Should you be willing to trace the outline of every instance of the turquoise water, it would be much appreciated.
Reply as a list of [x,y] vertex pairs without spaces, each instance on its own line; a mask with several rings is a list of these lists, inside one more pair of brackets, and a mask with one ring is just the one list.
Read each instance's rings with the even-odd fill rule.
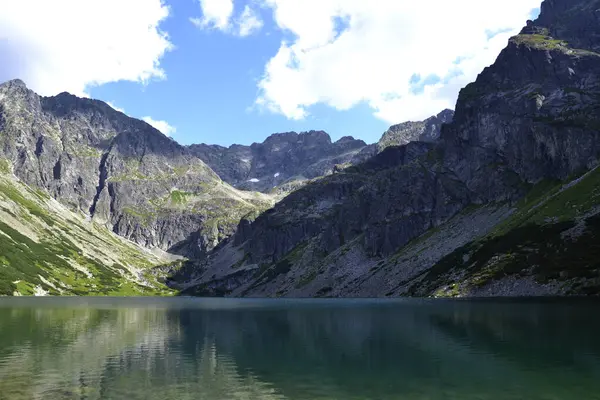
[[306,400],[331,399],[508,400],[513,399],[570,400],[600,399],[600,303],[584,301],[467,301],[417,300],[382,301],[356,300],[273,300],[62,298],[0,298],[0,400],[41,399],[275,399]]

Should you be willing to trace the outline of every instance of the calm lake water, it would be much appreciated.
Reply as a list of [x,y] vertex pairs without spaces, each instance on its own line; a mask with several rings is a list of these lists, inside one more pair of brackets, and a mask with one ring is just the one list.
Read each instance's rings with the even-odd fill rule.
[[316,399],[490,400],[494,399],[569,400],[600,399],[600,303],[584,301],[462,301],[408,300],[391,301],[343,300],[270,300],[70,298],[2,298],[0,302],[0,400],[40,399],[219,399]]

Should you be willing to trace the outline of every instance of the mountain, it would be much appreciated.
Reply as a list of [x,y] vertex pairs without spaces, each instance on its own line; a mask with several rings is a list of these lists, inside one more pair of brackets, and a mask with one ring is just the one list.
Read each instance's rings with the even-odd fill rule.
[[409,122],[391,127],[376,145],[347,137],[334,142],[322,131],[274,134],[258,145],[225,147],[203,145],[181,146],[144,122],[126,116],[102,102],[62,93],[52,97],[40,97],[16,79],[0,86],[0,294],[169,294],[180,290],[183,294],[219,296],[467,296],[600,294],[600,168],[600,26],[599,22],[600,0],[544,0],[538,20],[529,22],[490,66],[460,92],[454,114],[450,109],[422,122]]
[[170,262],[172,258],[160,252],[152,252],[123,239],[81,214],[71,211],[41,190],[30,188],[11,174],[11,165],[4,161],[0,165],[0,295],[39,295],[44,294],[61,295],[146,295],[169,294],[170,290],[156,279],[165,275],[152,267]]
[[294,181],[305,181],[332,173],[335,165],[366,160],[371,154],[364,150],[367,146],[365,142],[348,136],[333,142],[328,134],[322,131],[312,131],[301,133],[291,132],[274,134],[270,136],[262,143],[254,143],[249,146],[233,145],[228,148],[216,145],[196,144],[189,147],[190,151],[208,165],[226,182],[240,189],[264,191],[268,191],[277,186]]
[[189,294],[243,296],[478,296],[600,294],[600,222],[600,172],[597,168],[600,151],[600,0],[545,0],[538,20],[529,22],[519,35],[512,38],[493,64],[460,92],[452,122],[442,126],[440,138],[434,143],[412,142],[400,147],[390,147],[363,163],[310,183],[288,196],[254,220],[242,220],[235,235],[204,259],[175,275],[170,284]]
[[250,146],[236,145],[225,147],[216,145],[196,144],[189,146],[189,150],[209,166],[226,182],[239,189],[269,192],[276,188],[289,185],[296,189],[299,183],[306,183],[312,179],[332,174],[350,165],[361,163],[387,147],[401,145],[414,141],[423,141],[432,142],[438,139],[442,124],[450,122],[454,114],[452,110],[445,110],[440,113],[423,121],[404,123],[390,127],[377,144],[367,145],[364,141],[345,136],[334,142],[326,132],[320,131],[276,133],[270,136],[262,143],[254,143]]
[[30,186],[47,190],[50,195],[73,210],[80,211],[116,233],[141,245],[187,255],[200,254],[214,247],[218,241],[232,232],[240,217],[248,213],[267,208],[272,204],[271,198],[257,193],[239,192],[221,181],[217,174],[187,149],[144,122],[126,116],[100,101],[81,98],[65,93],[52,97],[41,97],[26,88],[22,81],[12,81],[0,86],[0,130],[1,156],[12,164],[15,175]]
[[[274,197],[262,194],[236,190],[221,180],[216,173],[189,151],[144,122],[116,111],[103,102],[62,93],[53,97],[39,97],[18,79],[0,85],[0,160],[8,179],[0,188],[0,196],[15,203],[13,195],[26,198],[18,207],[13,204],[2,212],[16,214],[11,220],[21,221],[13,227],[3,226],[1,233],[13,239],[20,234],[38,243],[38,230],[46,231],[57,224],[67,224],[76,214],[92,222],[80,228],[87,231],[92,226],[102,226],[113,241],[115,234],[145,248],[192,257],[201,257],[234,231],[241,217],[272,207]],[[77,261],[79,256],[95,238],[86,233],[86,241],[55,247],[65,260],[61,265],[63,269]],[[34,210],[43,209],[48,218],[42,221],[18,210],[42,199],[22,195],[23,190],[44,196],[43,204],[37,204]],[[45,267],[38,262],[27,277],[29,284],[40,284],[36,269],[47,269],[62,263],[55,259]],[[163,263],[173,257],[156,258],[143,255],[144,265]],[[49,238],[60,242],[61,235],[56,232],[48,232]],[[48,207],[46,198],[56,199],[62,208],[53,203]],[[97,244],[110,252],[110,241]],[[49,284],[41,284],[45,291],[49,290]],[[82,276],[86,284],[92,281]],[[131,267],[140,268],[135,262]]]
[[423,121],[413,122],[411,121],[392,126],[383,135],[377,144],[378,151],[383,151],[386,147],[404,145],[414,141],[434,142],[439,138],[441,131],[441,126],[452,121],[454,115],[454,111],[447,109],[441,112],[437,115],[429,118]]
[[[100,101],[62,93],[53,97],[42,97],[27,88],[23,81],[13,80],[0,85],[0,160],[3,170],[0,198],[5,201],[0,212],[6,222],[1,229],[5,249],[22,242],[21,254],[6,250],[5,261],[10,267],[0,278],[3,284],[2,294],[22,294],[149,293],[170,291],[154,278],[177,267],[152,268],[170,262],[176,254],[200,260],[234,233],[241,219],[251,220],[287,194],[316,178],[332,173],[336,166],[358,163],[373,154],[375,147],[347,136],[333,143],[325,132],[289,133],[271,135],[264,143],[250,146],[233,146],[228,149],[205,145],[181,146],[143,121],[131,118]],[[272,192],[267,194],[235,189],[217,175],[202,159],[203,157],[223,178],[245,189],[253,188]],[[45,263],[34,262],[39,257],[50,260]],[[57,258],[51,251],[64,255]],[[112,250],[112,242],[120,244]]]

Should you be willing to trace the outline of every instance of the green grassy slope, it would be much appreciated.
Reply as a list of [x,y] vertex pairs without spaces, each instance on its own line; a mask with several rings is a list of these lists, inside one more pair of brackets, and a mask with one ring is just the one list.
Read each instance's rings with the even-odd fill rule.
[[167,295],[172,293],[150,273],[150,268],[166,261],[150,252],[122,239],[98,224],[87,221],[83,215],[73,213],[41,191],[32,189],[15,178],[7,162],[0,159],[0,295],[31,295],[35,294],[68,295]]
[[536,284],[553,285],[555,292],[568,295],[600,295],[600,167],[568,183],[543,181],[533,187],[528,196],[521,200],[514,215],[499,225],[489,235],[458,249],[441,260],[422,277],[422,281],[414,285],[410,294],[417,295],[450,296],[464,296],[504,278],[532,278]]

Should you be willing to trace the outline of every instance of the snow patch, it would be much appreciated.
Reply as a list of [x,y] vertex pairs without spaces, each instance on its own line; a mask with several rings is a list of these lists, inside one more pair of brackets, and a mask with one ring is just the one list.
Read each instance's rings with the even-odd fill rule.
[[250,161],[251,160],[247,159],[242,158],[241,161],[245,163],[249,163]]
[[248,180],[250,182],[251,182],[255,183],[260,181],[260,180],[256,178],[253,178]]
[[274,178],[276,178],[280,176],[280,173],[278,172],[274,174]]

